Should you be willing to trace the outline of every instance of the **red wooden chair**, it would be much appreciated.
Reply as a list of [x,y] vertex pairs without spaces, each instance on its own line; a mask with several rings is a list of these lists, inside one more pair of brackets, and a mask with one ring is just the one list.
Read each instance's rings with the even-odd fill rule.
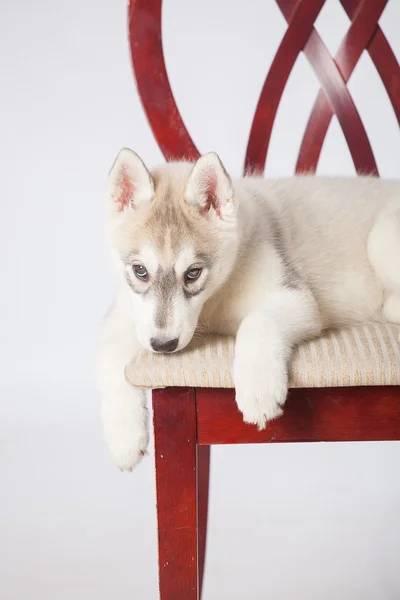
[[[159,549],[160,600],[195,600],[200,598],[205,554],[210,456],[210,446],[214,444],[331,441],[400,440],[400,353],[398,345],[398,329],[389,326],[377,332],[365,327],[360,331],[343,332],[321,341],[319,349],[300,349],[294,376],[296,389],[291,389],[283,417],[260,432],[254,427],[244,424],[236,406],[229,371],[231,346],[219,353],[221,341],[213,341],[205,354],[196,348],[187,358],[164,358],[142,359],[141,368],[131,364],[127,369],[127,379],[135,385],[157,389],[153,392]],[[303,51],[321,82],[321,87],[306,127],[297,162],[296,172],[315,171],[332,115],[336,115],[344,134],[357,172],[379,175],[373,152],[361,119],[346,85],[364,49],[368,52],[381,78],[400,125],[400,67],[378,23],[388,0],[340,0],[352,22],[335,58],[331,56],[313,25],[326,0],[276,0],[288,26],[265,80],[249,136],[244,170],[255,167],[264,170],[272,128],[280,100],[290,73],[299,53]],[[129,30],[132,61],[140,97],[158,144],[167,159],[197,158],[199,154],[184,125],[173,97],[165,67],[161,37],[161,0],[131,0],[129,8]],[[301,374],[301,364],[315,352],[329,352],[320,366],[322,372],[309,379]],[[344,356],[358,363],[340,377],[335,376],[335,360]],[[208,375],[195,373],[196,359],[210,366],[212,385],[207,385]],[[333,357],[327,349],[330,343],[336,348]]]

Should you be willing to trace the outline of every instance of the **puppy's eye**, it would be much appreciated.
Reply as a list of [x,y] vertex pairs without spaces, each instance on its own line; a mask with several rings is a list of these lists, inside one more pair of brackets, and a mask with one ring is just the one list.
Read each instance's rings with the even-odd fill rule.
[[133,271],[135,275],[138,279],[145,280],[145,282],[148,278],[148,273],[146,269],[143,265],[139,264],[135,265],[133,265]]
[[186,284],[190,284],[197,280],[200,276],[202,272],[202,268],[190,268],[185,274],[185,282]]

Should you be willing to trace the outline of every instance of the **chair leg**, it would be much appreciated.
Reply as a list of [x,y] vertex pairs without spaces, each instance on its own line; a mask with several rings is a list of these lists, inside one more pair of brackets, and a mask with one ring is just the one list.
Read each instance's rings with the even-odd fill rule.
[[210,467],[210,446],[198,446],[198,457],[197,455],[198,466],[198,534],[199,590],[199,598],[202,598],[202,593],[204,574],[204,570],[206,551],[207,533],[208,513],[209,491]]
[[159,576],[160,600],[199,600],[197,516],[197,436],[195,390],[184,388],[169,388],[153,391],[153,409],[155,445],[158,529],[159,557]]

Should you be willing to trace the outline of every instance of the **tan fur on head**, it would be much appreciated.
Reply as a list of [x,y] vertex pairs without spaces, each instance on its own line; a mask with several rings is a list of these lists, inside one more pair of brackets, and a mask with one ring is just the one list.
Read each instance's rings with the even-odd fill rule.
[[160,252],[160,257],[165,264],[173,260],[182,245],[190,244],[200,252],[214,254],[218,252],[219,241],[215,227],[209,220],[200,216],[197,207],[188,204],[185,200],[185,191],[191,168],[190,163],[170,163],[154,169],[151,173],[154,184],[155,192],[153,200],[133,215],[134,218],[128,219],[121,223],[115,240],[116,246],[121,253],[128,255],[134,245],[153,244]]
[[[233,194],[231,181],[217,155],[211,153],[203,156],[196,163],[178,162],[162,165],[149,172],[142,161],[135,153],[125,149],[119,153],[110,174],[108,200],[108,222],[109,236],[117,268],[131,296],[134,311],[140,311],[141,318],[137,326],[137,334],[144,348],[154,348],[154,340],[180,339],[176,349],[184,347],[193,335],[202,306],[210,296],[226,279],[235,260],[237,241],[235,233],[237,207]],[[196,281],[190,281],[186,275],[191,268],[201,272]],[[142,277],[136,272],[139,266]]]

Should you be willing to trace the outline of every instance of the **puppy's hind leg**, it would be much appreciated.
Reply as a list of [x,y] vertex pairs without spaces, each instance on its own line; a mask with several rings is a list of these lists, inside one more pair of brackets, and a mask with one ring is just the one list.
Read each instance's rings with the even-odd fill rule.
[[368,242],[368,252],[370,261],[378,277],[384,286],[384,300],[382,308],[382,314],[386,321],[393,323],[400,324],[400,202],[397,202],[395,206],[381,214],[371,231]]

